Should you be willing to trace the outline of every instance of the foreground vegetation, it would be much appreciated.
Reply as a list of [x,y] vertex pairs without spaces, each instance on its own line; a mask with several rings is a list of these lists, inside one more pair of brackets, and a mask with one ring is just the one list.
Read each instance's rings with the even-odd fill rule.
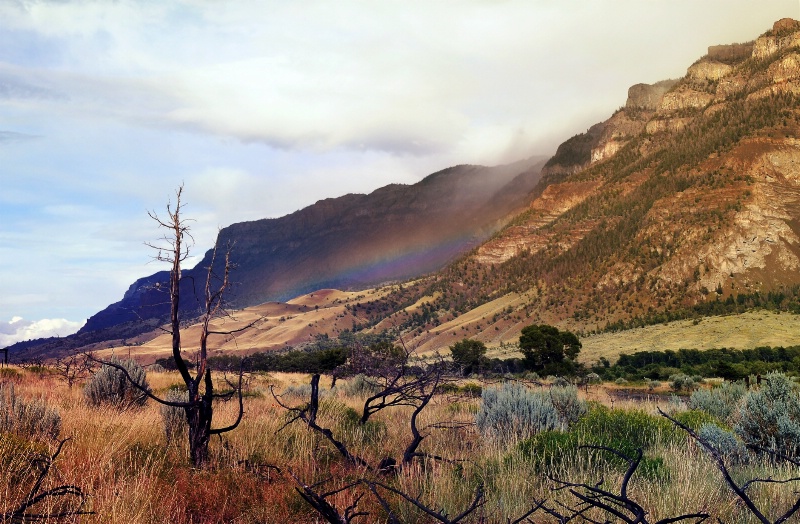
[[[603,488],[617,494],[640,450],[643,455],[630,476],[627,497],[648,512],[647,521],[700,513],[729,522],[758,521],[725,482],[710,453],[656,410],[661,409],[686,427],[706,434],[720,448],[725,441],[735,446],[725,460],[739,485],[752,478],[779,480],[798,476],[797,467],[769,454],[747,451],[739,426],[746,422],[739,409],[749,401],[743,389],[733,396],[719,388],[679,402],[666,396],[645,402],[611,400],[617,385],[593,385],[578,390],[565,384],[481,383],[465,378],[438,388],[422,411],[408,405],[380,410],[362,424],[359,419],[365,400],[374,394],[374,381],[359,375],[338,382],[333,391],[321,384],[313,424],[329,431],[362,465],[347,460],[325,435],[297,415],[310,403],[309,375],[257,373],[246,378],[244,405],[245,416],[237,429],[211,440],[208,467],[193,469],[181,417],[175,427],[167,409],[151,401],[142,406],[91,405],[82,387],[71,387],[49,368],[19,369],[3,368],[3,410],[10,405],[8,389],[12,386],[17,405],[39,405],[37,418],[55,421],[40,428],[19,423],[25,411],[0,428],[0,514],[7,514],[28,500],[40,469],[31,466],[38,457],[52,457],[63,438],[68,438],[38,493],[69,485],[81,494],[44,499],[36,511],[50,514],[74,507],[83,496],[82,515],[63,519],[76,522],[320,522],[321,512],[308,502],[318,496],[342,516],[349,506],[352,513],[369,513],[352,522],[454,522],[457,515],[472,508],[461,522],[512,522],[533,510],[531,521],[558,521],[547,509],[565,516],[581,502],[575,497],[604,478]],[[797,500],[796,486],[774,482],[752,482],[746,492],[756,506],[775,520]],[[177,372],[149,372],[147,378],[151,391],[164,397],[183,386]],[[411,438],[409,422],[414,411],[423,440],[414,459],[387,467],[386,457],[400,458]],[[239,415],[236,401],[222,404],[216,414],[221,425],[229,424]],[[788,421],[797,422],[797,393],[789,390],[784,409]],[[538,421],[527,425],[515,417],[523,411],[540,414]],[[714,410],[727,402],[735,407],[727,411]],[[780,449],[787,453],[793,450],[782,441]],[[763,449],[777,442],[765,440]],[[483,388],[484,400],[475,394]]]

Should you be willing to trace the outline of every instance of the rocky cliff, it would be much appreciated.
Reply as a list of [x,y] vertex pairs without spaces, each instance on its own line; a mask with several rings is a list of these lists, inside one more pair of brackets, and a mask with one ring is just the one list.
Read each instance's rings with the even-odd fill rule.
[[771,30],[750,43],[713,46],[680,79],[630,87],[626,104],[607,120],[566,141],[548,163],[528,209],[494,237],[432,279],[385,301],[425,303],[426,315],[398,314],[393,322],[405,325],[423,348],[451,344],[453,336],[471,335],[491,343],[514,340],[522,326],[533,321],[549,321],[581,330],[602,329],[606,324],[654,318],[717,301],[745,304],[755,294],[779,291],[800,299],[800,115],[800,23],[787,19],[778,21]]

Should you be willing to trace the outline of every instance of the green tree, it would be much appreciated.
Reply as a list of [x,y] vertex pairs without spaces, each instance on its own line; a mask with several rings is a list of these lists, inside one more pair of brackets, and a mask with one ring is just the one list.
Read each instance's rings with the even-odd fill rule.
[[485,359],[487,348],[483,342],[476,340],[465,338],[449,347],[450,349],[454,363],[461,367],[464,375],[468,375],[479,370]]
[[551,365],[557,365],[567,360],[574,361],[580,351],[582,345],[577,336],[570,331],[561,331],[553,326],[543,324],[527,326],[521,331],[519,346],[525,357],[525,363],[527,367],[539,370]]

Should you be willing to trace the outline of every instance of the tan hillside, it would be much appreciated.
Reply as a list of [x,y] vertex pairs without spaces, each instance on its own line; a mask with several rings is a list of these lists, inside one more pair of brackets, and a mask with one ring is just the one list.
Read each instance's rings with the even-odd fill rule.
[[[272,302],[232,312],[230,317],[214,320],[211,331],[234,331],[253,324],[250,328],[237,334],[210,336],[209,349],[212,355],[219,351],[247,354],[252,352],[274,350],[312,342],[316,334],[325,333],[335,337],[343,330],[352,329],[353,323],[365,320],[352,315],[349,308],[362,301],[379,299],[390,291],[388,287],[358,292],[346,292],[328,289],[300,296],[286,303]],[[142,362],[151,362],[158,358],[170,356],[172,351],[171,334],[163,333],[145,342],[133,346],[119,342],[117,347],[97,349],[98,355],[104,356],[114,352],[134,356]],[[197,348],[200,336],[200,324],[194,324],[182,331],[183,348],[188,356]]]

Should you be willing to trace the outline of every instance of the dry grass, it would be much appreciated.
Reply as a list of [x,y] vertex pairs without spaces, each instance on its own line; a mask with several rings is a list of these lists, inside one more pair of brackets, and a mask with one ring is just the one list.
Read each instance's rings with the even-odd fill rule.
[[[361,476],[363,472],[346,466],[329,443],[298,423],[284,427],[286,415],[269,394],[270,385],[280,391],[308,383],[308,376],[284,374],[258,375],[251,380],[245,402],[245,418],[239,429],[211,442],[212,467],[200,472],[189,467],[185,443],[167,447],[157,404],[150,402],[143,408],[120,413],[110,409],[90,408],[83,400],[80,386],[70,390],[54,376],[22,371],[15,383],[20,396],[43,397],[59,409],[64,423],[62,437],[70,437],[46,485],[75,484],[91,495],[90,507],[96,514],[73,520],[88,523],[201,523],[226,522],[249,523],[320,522],[319,517],[299,498],[289,477],[264,466],[275,465],[309,483],[330,479],[326,487],[335,488]],[[505,522],[505,517],[519,515],[530,507],[534,499],[546,498],[571,501],[567,491],[553,492],[547,473],[557,478],[593,482],[605,477],[607,487],[619,481],[621,471],[587,452],[563,457],[558,466],[545,472],[517,453],[513,444],[505,446],[483,440],[472,427],[445,431],[431,430],[422,448],[429,453],[463,460],[455,464],[436,462],[406,468],[397,479],[387,479],[407,492],[420,495],[423,502],[453,515],[468,505],[479,481],[486,486],[486,504],[479,512],[490,522]],[[666,474],[653,478],[634,478],[632,496],[651,511],[653,520],[683,512],[706,510],[727,521],[751,522],[720,479],[719,474],[702,452],[685,442],[657,446],[647,454],[663,457]],[[340,387],[337,393],[324,395],[318,422],[330,428],[357,454],[374,464],[387,456],[397,457],[409,440],[409,409],[399,408],[381,413],[366,428],[352,422],[352,409],[357,411],[364,399],[346,396]],[[6,510],[19,501],[26,488],[29,452],[54,450],[55,442],[0,434],[0,509]],[[446,420],[471,421],[479,400],[439,396],[422,415],[420,427]],[[753,492],[764,505],[785,506],[794,495],[791,485],[758,485]],[[403,523],[431,522],[419,510],[392,497]],[[164,391],[180,381],[175,373],[149,373],[149,380],[155,391]],[[224,424],[234,419],[237,407],[233,403],[221,404],[215,412],[215,424]],[[752,467],[762,476],[797,475],[786,468],[782,472],[764,464]],[[616,406],[653,412],[656,403],[618,402]],[[610,397],[603,387],[592,387],[587,397],[605,403]],[[358,507],[381,515],[375,499],[367,495]],[[341,509],[349,503],[353,494],[345,491],[331,499]],[[299,406],[304,399],[287,395],[284,400]],[[379,517],[362,522],[384,522]]]
[[687,320],[629,330],[617,333],[608,333],[586,337],[581,340],[583,346],[579,359],[585,362],[596,362],[602,355],[613,362],[622,353],[633,353],[644,350],[657,351],[685,349],[707,349],[718,348],[747,349],[762,346],[787,346],[800,345],[800,326],[795,315],[765,311],[753,311],[737,315],[706,317],[699,321]]

